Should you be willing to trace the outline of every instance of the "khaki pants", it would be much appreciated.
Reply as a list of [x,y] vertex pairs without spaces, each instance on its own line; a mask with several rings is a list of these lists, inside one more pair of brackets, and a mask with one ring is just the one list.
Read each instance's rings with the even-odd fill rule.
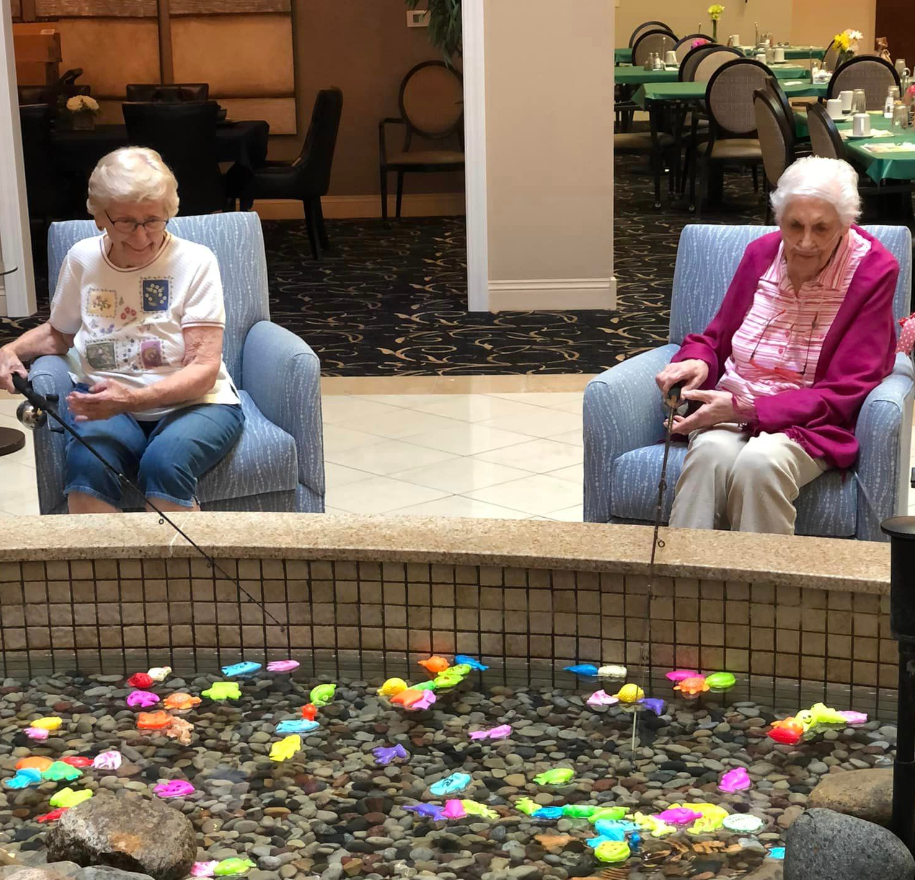
[[693,432],[681,475],[677,485],[670,521],[670,527],[701,529],[727,529],[761,533],[794,534],[796,512],[793,505],[801,487],[812,481],[829,467],[824,460],[811,458],[800,445],[782,433],[764,433],[752,438],[735,424],[722,424],[711,428]]

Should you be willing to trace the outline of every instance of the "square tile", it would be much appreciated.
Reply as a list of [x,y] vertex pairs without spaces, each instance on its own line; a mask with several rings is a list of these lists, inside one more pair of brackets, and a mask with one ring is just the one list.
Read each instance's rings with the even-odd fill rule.
[[322,413],[324,425],[341,424],[362,420],[366,424],[376,418],[398,412],[399,408],[385,404],[379,403],[354,395],[322,395]]
[[510,481],[528,475],[526,471],[516,468],[484,461],[474,457],[459,457],[432,465],[413,468],[392,474],[394,478],[456,494],[460,494]]
[[470,518],[525,519],[529,518],[529,514],[460,495],[452,495],[443,498],[391,511],[392,515],[441,516],[469,517]]
[[583,459],[583,450],[580,446],[559,442],[554,439],[537,439],[521,444],[476,455],[475,457],[490,462],[511,466],[538,473],[546,473],[581,463]]
[[433,403],[442,399],[442,395],[428,393],[408,394],[359,394],[360,399],[373,403],[405,409],[417,409],[426,404]]
[[582,503],[582,488],[567,481],[541,474],[534,474],[514,481],[466,493],[469,497],[533,514],[549,516],[551,512],[561,510]]
[[464,427],[465,423],[435,415],[410,409],[391,407],[385,407],[386,413],[366,417],[360,416],[343,426],[391,439],[404,439],[421,434],[460,430]]
[[579,403],[583,400],[583,391],[567,392],[542,392],[510,393],[496,393],[492,395],[505,399],[548,408],[557,408],[561,405]]
[[549,475],[560,479],[567,480],[582,487],[584,481],[583,462],[564,468],[549,472]]
[[546,518],[554,521],[579,522],[583,522],[583,504],[577,504],[565,509],[554,511],[546,515]]
[[325,424],[323,430],[325,451],[331,450],[338,452],[375,444],[379,442],[378,436],[336,425]]
[[531,412],[517,415],[504,416],[479,423],[483,426],[525,434],[537,437],[549,437],[576,432],[580,435],[582,430],[582,419],[581,415],[548,409],[544,407],[531,407]]
[[336,464],[329,461],[325,461],[325,479],[328,486],[340,487],[367,479],[373,475],[368,472]]
[[376,442],[370,445],[360,445],[354,448],[339,450],[328,444],[325,451],[325,460],[372,474],[385,476],[417,466],[429,465],[455,457],[449,452],[396,440],[380,440],[375,436]]
[[528,439],[527,435],[469,424],[459,430],[450,429],[412,436],[410,441],[417,445],[461,455],[474,455],[522,443]]
[[550,438],[563,443],[572,445],[583,446],[583,432],[581,428],[574,430],[567,433],[554,435]]
[[332,508],[350,513],[371,514],[389,513],[400,508],[411,506],[445,497],[447,493],[421,486],[380,476],[338,488],[328,487],[327,504]]
[[538,413],[540,408],[524,403],[483,394],[444,394],[436,396],[434,400],[414,407],[419,411],[467,422],[474,423],[496,418]]
[[0,479],[4,488],[0,496],[0,511],[12,515],[39,515],[39,510],[36,472],[34,467],[30,467],[10,461],[15,455],[0,457]]

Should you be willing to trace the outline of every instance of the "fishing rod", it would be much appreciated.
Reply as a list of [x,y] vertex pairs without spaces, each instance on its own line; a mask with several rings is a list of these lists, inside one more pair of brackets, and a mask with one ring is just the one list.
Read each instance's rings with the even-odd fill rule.
[[[17,417],[24,426],[34,429],[47,425],[49,430],[62,433],[66,432],[100,462],[122,485],[136,492],[139,497],[144,498],[143,490],[133,481],[113,466],[102,456],[59,414],[56,405],[60,399],[57,394],[42,395],[34,389],[30,380],[15,372],[10,375],[16,391],[23,395],[30,406],[24,402],[17,410]],[[286,633],[286,627],[266,608],[265,604],[257,599],[241,585],[240,580],[227,572],[163,511],[151,501],[145,498],[145,502],[159,517],[159,524],[167,523],[180,535],[206,560],[208,567],[236,586],[240,593],[260,608],[264,615],[276,624],[282,633]],[[48,424],[49,415],[62,427],[56,429]]]

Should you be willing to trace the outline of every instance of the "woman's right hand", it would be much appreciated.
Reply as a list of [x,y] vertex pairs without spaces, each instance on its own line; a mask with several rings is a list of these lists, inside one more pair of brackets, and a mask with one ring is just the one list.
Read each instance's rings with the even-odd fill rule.
[[13,353],[11,345],[0,347],[0,389],[8,392],[15,393],[15,389],[13,385],[12,378],[12,373],[18,373],[24,377],[28,377],[28,371],[17,356]]
[[689,391],[699,388],[705,381],[708,375],[709,368],[707,363],[698,359],[691,359],[669,364],[656,376],[656,383],[666,399],[669,390],[674,384],[683,383],[683,391]]

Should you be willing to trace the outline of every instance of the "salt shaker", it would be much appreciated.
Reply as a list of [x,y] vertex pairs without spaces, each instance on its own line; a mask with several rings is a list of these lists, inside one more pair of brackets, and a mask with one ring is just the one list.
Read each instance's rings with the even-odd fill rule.
[[894,106],[892,121],[892,126],[893,130],[900,131],[906,128],[908,123],[908,112],[906,107],[901,101],[897,100]]
[[891,119],[893,118],[895,103],[900,99],[900,92],[898,87],[892,86],[888,88],[888,91],[884,108],[884,118]]

